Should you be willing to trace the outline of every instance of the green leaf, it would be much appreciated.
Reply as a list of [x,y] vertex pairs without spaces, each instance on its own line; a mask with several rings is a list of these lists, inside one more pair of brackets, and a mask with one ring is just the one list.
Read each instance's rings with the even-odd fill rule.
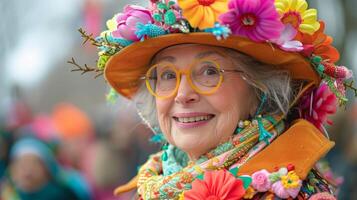
[[169,25],[173,25],[176,21],[176,17],[173,11],[171,10],[170,10],[166,12],[164,16],[164,20],[165,24]]
[[167,161],[168,157],[166,150],[162,155],[161,157],[162,161]]
[[162,22],[163,21],[162,16],[162,15],[158,13],[154,13],[156,14],[153,14],[153,18],[155,21]]
[[205,175],[201,174],[196,177],[196,178],[200,180],[204,180],[204,176]]
[[322,59],[320,56],[316,56],[312,58],[312,62],[316,64],[317,64],[321,63]]
[[159,9],[168,10],[168,8],[166,4],[162,3],[158,3],[157,6]]
[[105,55],[101,55],[101,57],[100,55],[97,63],[97,68],[100,70],[104,70],[106,64],[110,57],[110,56]]
[[175,4],[175,2],[173,1],[169,1],[168,4],[169,7]]
[[252,178],[250,176],[242,175],[244,176],[239,176],[239,180],[240,178],[243,182],[244,189],[247,189],[251,183],[252,182]]
[[237,167],[234,168],[229,170],[229,172],[235,176],[237,179],[238,175],[237,177],[238,170],[239,171]]

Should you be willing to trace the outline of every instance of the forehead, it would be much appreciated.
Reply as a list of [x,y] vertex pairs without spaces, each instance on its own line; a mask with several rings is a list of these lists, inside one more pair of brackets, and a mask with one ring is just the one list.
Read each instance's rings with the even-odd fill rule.
[[168,61],[173,62],[177,59],[183,58],[188,59],[188,60],[197,58],[199,59],[204,57],[213,56],[218,56],[220,57],[227,58],[227,57],[224,52],[225,48],[206,45],[194,44],[179,44],[181,45],[177,45],[166,48],[162,50],[154,56],[153,60],[151,61],[154,63],[164,59]]

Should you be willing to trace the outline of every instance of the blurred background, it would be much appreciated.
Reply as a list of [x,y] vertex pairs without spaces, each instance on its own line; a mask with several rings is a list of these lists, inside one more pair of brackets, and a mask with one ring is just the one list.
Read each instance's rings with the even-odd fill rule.
[[[18,143],[18,139],[29,133],[33,133],[48,143],[64,170],[75,169],[80,176],[68,171],[67,179],[75,179],[83,183],[83,187],[65,185],[64,190],[70,189],[75,193],[81,193],[83,199],[91,190],[94,194],[94,199],[114,199],[111,195],[114,187],[127,181],[135,175],[137,167],[144,162],[149,154],[157,150],[158,146],[149,142],[151,132],[140,121],[132,104],[124,99],[119,99],[116,104],[107,103],[105,95],[110,91],[102,77],[95,78],[92,74],[81,75],[71,71],[74,67],[66,62],[74,57],[80,65],[86,63],[90,66],[95,66],[97,56],[96,49],[88,45],[82,45],[82,39],[77,29],[81,27],[97,36],[104,29],[106,20],[110,19],[115,13],[120,12],[125,4],[147,5],[149,1],[139,0],[132,1],[122,0],[53,0],[49,1],[33,0],[22,1],[16,0],[8,1],[0,0],[0,130],[0,177],[7,173],[11,174],[13,170],[5,170],[9,163],[9,156],[22,156],[23,148],[9,153],[9,147]],[[352,99],[345,109],[340,110],[333,118],[335,126],[329,129],[330,137],[336,141],[336,146],[327,156],[336,177],[341,176],[342,189],[339,193],[340,199],[357,199],[357,104]],[[357,0],[309,0],[310,7],[318,9],[319,18],[326,22],[327,34],[333,36],[335,45],[342,55],[339,63],[348,67],[357,73],[357,21]],[[47,151],[40,150],[36,155],[41,155]],[[132,194],[120,197],[127,200]],[[75,120],[76,126],[69,123]]]

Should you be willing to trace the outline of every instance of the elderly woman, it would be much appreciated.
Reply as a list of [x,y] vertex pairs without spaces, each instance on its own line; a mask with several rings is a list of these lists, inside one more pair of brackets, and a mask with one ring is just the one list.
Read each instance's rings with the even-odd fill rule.
[[[162,1],[154,0],[149,8],[130,5],[107,22],[108,29],[91,42],[100,49],[97,71],[104,71],[105,77],[114,90],[109,95],[117,93],[134,101],[142,120],[156,133],[152,140],[164,143],[161,151],[151,156],[131,182],[118,188],[114,193],[119,194],[136,188],[139,199],[320,199],[334,199],[336,186],[332,180],[325,179],[313,166],[335,144],[325,137],[323,124],[327,121],[327,115],[335,112],[337,101],[344,104],[345,80],[351,77],[351,72],[344,67],[333,65],[340,58],[337,50],[331,46],[332,39],[324,34],[324,23],[316,21],[316,9],[308,9],[305,0],[195,0]],[[81,31],[84,37],[89,38],[85,32]]]

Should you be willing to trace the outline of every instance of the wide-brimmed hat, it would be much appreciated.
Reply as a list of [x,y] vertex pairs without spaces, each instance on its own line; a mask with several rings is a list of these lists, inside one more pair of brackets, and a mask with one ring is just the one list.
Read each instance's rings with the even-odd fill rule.
[[[126,6],[122,13],[117,14],[107,22],[108,30],[102,32],[100,36],[90,41],[99,48],[99,58],[97,64],[98,70],[103,72],[106,79],[112,88],[118,93],[127,98],[132,98],[137,92],[143,77],[148,69],[153,58],[159,51],[171,46],[182,44],[198,44],[229,48],[250,56],[258,61],[274,66],[278,69],[288,70],[293,79],[306,80],[318,86],[321,80],[326,80],[334,93],[340,100],[344,100],[344,93],[341,89],[345,80],[351,77],[351,71],[344,67],[335,65],[339,58],[339,53],[332,45],[332,38],[324,33],[325,23],[317,20],[317,9],[309,9],[306,0],[256,0],[252,1],[240,0],[179,0],[175,1],[165,0],[151,0],[151,6],[147,8],[131,5]],[[86,40],[90,40],[89,35],[81,31]]]
[[217,40],[215,36],[209,33],[191,33],[187,34],[177,33],[150,39],[130,45],[111,57],[106,65],[105,72],[105,78],[111,86],[113,88],[122,95],[129,98],[136,92],[140,83],[140,77],[144,76],[153,57],[161,50],[167,47],[180,44],[199,44],[230,48],[246,54],[261,62],[273,65],[280,69],[287,69],[291,74],[292,78],[305,80],[314,82],[317,85],[320,81],[320,77],[311,65],[309,61],[298,53],[291,53],[283,51],[267,43],[257,43],[245,38],[237,36],[231,36],[223,40]]

